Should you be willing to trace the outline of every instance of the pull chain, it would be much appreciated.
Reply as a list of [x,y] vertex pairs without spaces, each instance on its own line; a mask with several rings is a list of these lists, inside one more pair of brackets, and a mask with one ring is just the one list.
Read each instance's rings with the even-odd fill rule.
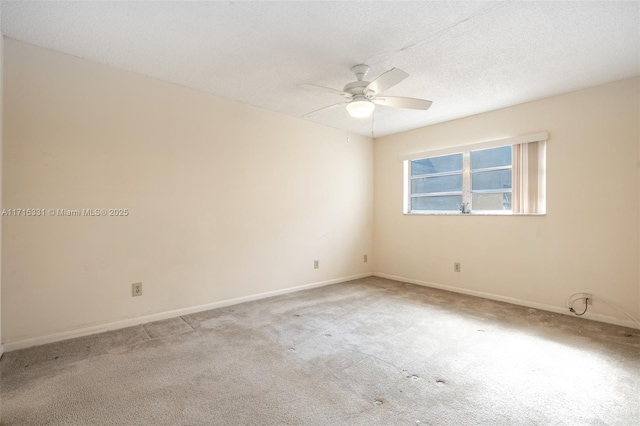
[[371,128],[371,137],[373,140],[374,136],[374,125],[375,109],[372,113]]

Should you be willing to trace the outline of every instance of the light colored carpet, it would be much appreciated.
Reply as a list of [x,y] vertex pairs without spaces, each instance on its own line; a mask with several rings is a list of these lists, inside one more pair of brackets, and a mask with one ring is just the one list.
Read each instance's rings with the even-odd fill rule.
[[1,424],[6,425],[625,425],[640,424],[640,331],[372,277],[83,338],[7,353],[0,363]]

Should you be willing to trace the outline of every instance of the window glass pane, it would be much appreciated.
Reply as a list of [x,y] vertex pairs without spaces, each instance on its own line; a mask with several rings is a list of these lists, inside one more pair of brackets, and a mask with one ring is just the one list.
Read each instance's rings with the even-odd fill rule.
[[462,174],[455,175],[450,175],[434,177],[411,179],[411,194],[427,193],[448,192],[462,191]]
[[411,161],[411,175],[414,176],[428,174],[450,172],[462,171],[462,153],[454,154],[443,156],[420,159]]
[[506,170],[500,170],[481,172],[472,172],[472,185],[471,187],[472,191],[483,190],[508,189],[512,189],[512,172],[510,168]]
[[501,147],[475,151],[471,151],[471,166],[472,170],[477,169],[505,166],[510,166],[512,163],[512,147],[509,145]]
[[483,210],[511,210],[511,192],[506,192],[502,193],[472,193],[472,210],[482,211]]
[[462,195],[454,195],[450,196],[417,197],[411,198],[411,210],[459,210],[462,202]]

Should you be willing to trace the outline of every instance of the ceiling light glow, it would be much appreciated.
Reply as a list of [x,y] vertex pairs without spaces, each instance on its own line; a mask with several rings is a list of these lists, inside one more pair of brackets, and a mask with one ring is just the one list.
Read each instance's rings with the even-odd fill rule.
[[358,118],[366,118],[370,116],[374,110],[375,106],[372,102],[364,97],[357,97],[346,106],[346,108],[351,117]]

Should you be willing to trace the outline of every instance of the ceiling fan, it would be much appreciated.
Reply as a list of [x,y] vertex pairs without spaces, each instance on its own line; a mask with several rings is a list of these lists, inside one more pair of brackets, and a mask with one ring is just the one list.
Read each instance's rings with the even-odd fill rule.
[[341,90],[309,84],[302,84],[300,87],[323,91],[346,97],[345,101],[318,109],[303,115],[304,117],[346,105],[347,110],[351,117],[358,118],[365,118],[370,116],[377,105],[399,108],[426,110],[432,105],[431,101],[420,99],[402,97],[380,96],[382,92],[396,85],[410,75],[400,69],[394,68],[382,74],[370,82],[364,79],[370,68],[367,64],[358,64],[350,69],[355,73],[357,80],[349,83]]

